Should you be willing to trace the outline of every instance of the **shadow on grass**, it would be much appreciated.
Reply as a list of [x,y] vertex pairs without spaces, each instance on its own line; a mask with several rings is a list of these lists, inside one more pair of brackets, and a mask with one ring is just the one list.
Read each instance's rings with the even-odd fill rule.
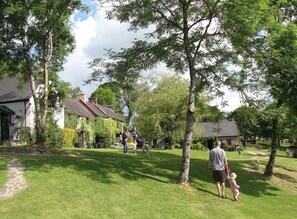
[[[26,171],[32,171],[51,172],[53,168],[64,168],[68,170],[74,170],[76,174],[80,174],[102,183],[113,184],[123,183],[114,176],[119,176],[127,180],[132,181],[147,179],[153,180],[159,183],[176,183],[177,181],[181,164],[181,156],[176,154],[165,152],[167,151],[152,151],[152,157],[148,160],[144,154],[124,154],[119,150],[108,150],[100,149],[91,151],[85,150],[76,150],[76,152],[80,152],[82,156],[75,157],[67,156],[19,156],[26,167]],[[261,173],[253,171],[251,172],[245,169],[250,165],[250,160],[230,160],[229,162],[232,168],[232,171],[236,172],[238,176],[237,183],[241,186],[240,191],[245,194],[257,197],[263,195],[275,196],[275,191],[280,190],[265,181],[268,180]],[[209,190],[209,183],[214,184],[211,174],[208,173],[207,160],[203,159],[191,158],[190,177],[191,186],[203,192],[216,195],[216,191]],[[226,182],[228,188],[230,183]]]

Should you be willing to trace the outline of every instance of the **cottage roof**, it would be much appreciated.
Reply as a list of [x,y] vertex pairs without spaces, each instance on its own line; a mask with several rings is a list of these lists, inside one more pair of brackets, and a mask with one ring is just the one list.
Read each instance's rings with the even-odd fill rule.
[[71,114],[77,115],[83,117],[90,118],[94,117],[95,114],[90,111],[80,100],[75,100],[67,99],[64,101],[65,107],[65,111]]
[[123,122],[124,121],[123,118],[122,118],[115,113],[114,110],[108,107],[97,104],[97,107],[101,109],[104,113],[105,115],[106,113],[107,117]]
[[32,98],[32,93],[31,88],[29,83],[25,83],[22,87],[23,88],[18,88],[19,78],[17,77],[5,77],[0,80],[0,103],[15,102],[27,100],[29,100],[31,96]]
[[81,100],[72,100],[68,99],[64,101],[66,109],[65,110],[66,112],[80,116],[89,118],[92,117],[97,117],[110,118],[123,122],[124,120],[116,114],[113,110],[109,108],[93,102],[85,102]]
[[199,123],[203,128],[203,136],[206,137],[229,137],[234,136],[234,137],[238,136],[238,132],[236,123],[234,122],[236,121],[223,121],[225,122],[215,123],[209,122]]
[[92,109],[92,110],[96,115],[97,116],[101,117],[106,118],[109,116],[103,112],[98,105],[99,104],[96,104],[92,102],[85,102],[86,105],[91,109]]

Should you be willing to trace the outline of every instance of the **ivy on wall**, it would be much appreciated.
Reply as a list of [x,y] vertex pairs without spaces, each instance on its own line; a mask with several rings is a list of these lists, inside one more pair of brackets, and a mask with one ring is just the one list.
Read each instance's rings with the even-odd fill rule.
[[[97,135],[102,139],[104,140],[103,145],[104,143],[104,147],[108,147],[112,145],[117,141],[116,137],[116,133],[122,132],[121,131],[122,127],[122,123],[118,121],[114,120],[110,118],[104,118],[100,117],[87,119],[83,117],[79,118],[81,125],[80,129],[81,128],[84,134],[84,142],[86,146],[90,146],[94,145],[96,135]],[[69,114],[66,113],[65,118],[65,128],[68,128],[77,130],[78,118],[77,116]]]

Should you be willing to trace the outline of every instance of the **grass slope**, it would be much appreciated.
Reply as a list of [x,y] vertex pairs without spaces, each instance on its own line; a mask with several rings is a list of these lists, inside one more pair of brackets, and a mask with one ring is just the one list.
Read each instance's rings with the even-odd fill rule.
[[[12,198],[4,201],[0,201],[0,218],[109,218],[191,218],[283,218],[288,219],[297,217],[296,203],[297,197],[297,171],[296,167],[297,159],[287,158],[280,151],[276,160],[275,175],[270,180],[261,175],[268,160],[266,156],[260,155],[250,155],[245,151],[240,159],[236,152],[228,152],[227,154],[232,170],[236,172],[238,176],[237,183],[241,186],[239,199],[238,203],[231,200],[232,194],[227,182],[227,200],[217,198],[215,186],[207,168],[208,152],[191,151],[190,186],[184,187],[176,184],[181,162],[181,150],[176,149],[170,151],[152,150],[151,159],[147,159],[143,154],[135,155],[131,153],[126,155],[117,149],[102,149],[90,150],[66,149],[81,155],[79,156],[16,156],[26,167],[25,174],[29,187]],[[0,178],[4,176],[6,162],[11,157],[0,157]],[[259,170],[252,170],[251,160],[255,158],[260,159],[261,163]]]

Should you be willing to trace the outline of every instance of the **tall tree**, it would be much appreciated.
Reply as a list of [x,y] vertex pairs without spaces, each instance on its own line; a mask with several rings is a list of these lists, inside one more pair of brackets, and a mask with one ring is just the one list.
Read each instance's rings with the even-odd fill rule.
[[[167,138],[170,147],[173,140],[181,140],[185,129],[186,101],[188,95],[187,88],[188,82],[179,76],[167,76],[163,75],[161,79],[155,83],[147,83],[148,85],[143,84],[141,93],[138,99],[134,104],[136,109],[137,115],[134,123],[141,131],[141,135],[148,139]],[[147,86],[147,89],[143,88]]]
[[189,184],[190,154],[190,149],[195,121],[195,102],[197,95],[206,89],[218,90],[220,84],[224,83],[228,77],[225,70],[225,65],[232,55],[229,52],[230,47],[224,39],[224,33],[221,28],[220,22],[224,8],[225,1],[217,0],[174,0],[170,1],[160,0],[136,0],[124,1],[108,0],[99,2],[106,3],[112,7],[107,16],[110,19],[116,18],[121,22],[129,22],[131,30],[135,31],[149,27],[148,31],[154,29],[146,35],[147,39],[143,40],[135,40],[130,48],[117,52],[110,51],[107,60],[99,59],[95,60],[93,64],[98,66],[97,71],[92,76],[99,78],[108,76],[109,79],[130,81],[139,78],[141,71],[155,66],[159,63],[165,63],[168,68],[174,69],[175,72],[188,73],[190,78],[189,85],[189,93],[187,102],[186,123],[186,128],[184,136],[184,140],[181,169],[180,170],[179,183],[184,184]]
[[117,85],[116,83],[112,83],[108,82],[103,84],[98,86],[98,87],[91,95],[92,97],[96,97],[99,104],[106,105],[112,105],[117,113],[122,113],[122,111],[120,108],[121,98],[120,89]]
[[245,147],[247,144],[247,139],[252,137],[256,137],[257,135],[257,126],[258,128],[257,119],[257,110],[253,108],[244,106],[242,106],[233,111],[230,115],[229,118],[231,118],[235,120],[237,125],[240,132],[240,134],[243,138],[244,139],[243,144]]
[[[296,94],[296,68],[297,65],[296,60],[297,55],[296,48],[297,37],[296,18],[297,0],[274,0],[244,1],[239,4],[239,0],[230,0],[228,10],[229,23],[228,25],[230,32],[234,33],[232,39],[233,45],[236,45],[239,53],[246,59],[251,60],[252,65],[256,67],[262,75],[268,88],[270,93],[276,102],[277,109],[280,109],[283,103],[287,103],[290,107],[296,107],[296,103],[293,99]],[[275,162],[277,143],[277,137],[278,117],[279,113],[275,113],[272,126],[272,146],[270,158],[265,171],[265,175],[271,176],[273,173],[273,166]],[[231,24],[241,23],[241,25],[229,25]],[[240,16],[233,16],[237,14]]]
[[35,109],[36,143],[44,145],[46,141],[45,129],[45,125],[48,109],[49,87],[49,82],[51,78],[55,78],[58,71],[62,69],[62,65],[65,61],[66,55],[70,53],[74,47],[74,39],[71,34],[70,25],[70,17],[75,10],[82,9],[82,4],[80,0],[54,0],[50,1],[30,0],[2,0],[0,10],[0,56],[1,75],[7,72],[11,75],[20,74],[23,82],[29,81],[33,95],[35,104]]

